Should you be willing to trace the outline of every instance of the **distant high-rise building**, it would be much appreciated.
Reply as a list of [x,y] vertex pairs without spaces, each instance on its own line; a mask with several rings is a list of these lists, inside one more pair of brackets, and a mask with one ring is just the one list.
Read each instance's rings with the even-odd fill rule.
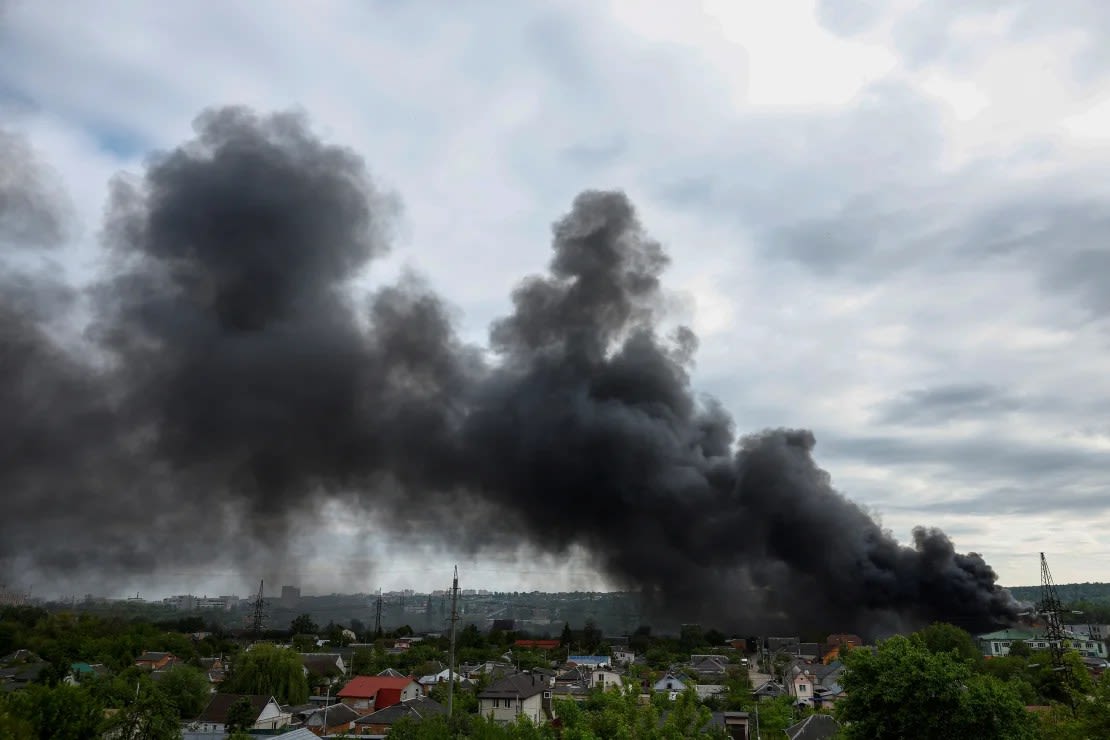
[[292,586],[282,586],[280,601],[281,608],[297,608],[301,595],[300,588]]

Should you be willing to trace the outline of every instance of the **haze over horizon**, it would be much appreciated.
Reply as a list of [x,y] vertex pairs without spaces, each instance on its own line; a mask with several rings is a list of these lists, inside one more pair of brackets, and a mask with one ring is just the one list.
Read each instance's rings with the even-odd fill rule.
[[[7,161],[33,161],[52,209],[8,225],[12,234],[43,233],[61,249],[13,257],[21,269],[85,287],[102,276],[106,261],[98,249],[113,176],[125,170],[139,180],[151,171],[150,151],[170,151],[194,138],[197,113],[227,104],[248,106],[261,114],[302,108],[313,136],[358,154],[391,215],[371,269],[357,275],[352,294],[381,289],[411,270],[442,300],[460,341],[484,346],[490,323],[513,312],[512,290],[551,260],[550,229],[581,191],[596,187],[626,191],[645,230],[668,254],[665,328],[688,324],[699,338],[689,385],[718,399],[742,436],[766,428],[806,428],[816,435],[815,457],[839,491],[866,508],[903,544],[917,525],[943,528],[961,552],[980,552],[1006,585],[1037,584],[1039,550],[1048,553],[1057,582],[1104,580],[1108,564],[1106,471],[1110,469],[1108,310],[1110,259],[1103,228],[1109,218],[1110,103],[1100,96],[1110,78],[1105,52],[1110,10],[1076,1],[1071,14],[995,3],[941,3],[879,11],[864,2],[784,3],[768,8],[707,1],[699,10],[640,3],[483,6],[483,11],[333,2],[308,9],[291,3],[260,14],[248,3],[105,9],[89,24],[83,7],[15,1],[0,6],[0,104]],[[500,552],[432,547],[428,529],[402,531],[332,505],[306,512],[306,531],[319,535],[283,580],[280,563],[259,577],[335,591],[375,567],[365,585],[446,587],[452,562],[488,575],[479,588],[552,591],[606,584],[584,550],[566,557]],[[166,594],[208,587],[214,570],[169,565],[148,578],[128,572],[130,591],[173,582]],[[69,315],[49,331],[68,338],[82,327]],[[416,572],[380,564],[399,555],[421,564]],[[242,596],[251,591],[249,574],[224,581]],[[212,532],[197,532],[202,545],[216,547]],[[17,191],[0,176],[0,197]],[[52,587],[32,574],[36,594]]]

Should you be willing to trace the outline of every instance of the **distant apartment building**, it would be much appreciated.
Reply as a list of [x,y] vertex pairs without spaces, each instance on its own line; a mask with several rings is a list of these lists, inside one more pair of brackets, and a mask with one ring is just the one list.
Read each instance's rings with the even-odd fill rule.
[[292,609],[296,608],[299,604],[301,596],[301,591],[299,587],[283,585],[281,590],[280,603],[280,607]]
[[[1051,648],[1054,642],[1041,632],[1021,629],[1007,629],[978,636],[978,642],[981,650],[985,656],[1004,656],[1009,654],[1011,646],[1018,641],[1024,642],[1031,650],[1045,650]],[[1087,635],[1065,631],[1064,650],[1074,650],[1084,657],[1107,659],[1107,647],[1105,642],[1100,639],[1092,639]]]
[[208,610],[228,610],[232,608],[233,600],[238,601],[237,597],[227,596],[214,597],[202,596],[197,596],[190,594],[185,594],[167,597],[163,599],[163,604],[175,609],[185,611]]

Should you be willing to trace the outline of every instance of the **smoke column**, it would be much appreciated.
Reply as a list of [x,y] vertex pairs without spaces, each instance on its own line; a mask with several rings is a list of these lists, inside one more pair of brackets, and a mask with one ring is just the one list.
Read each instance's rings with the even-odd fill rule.
[[[1014,618],[1014,604],[980,556],[959,554],[939,530],[918,528],[911,548],[900,545],[856,505],[837,492],[812,457],[815,439],[805,430],[771,430],[738,439],[728,412],[693,391],[688,374],[698,341],[689,329],[660,334],[661,278],[669,258],[642,228],[627,197],[617,192],[582,192],[554,227],[547,273],[522,280],[513,295],[513,313],[493,323],[486,352],[457,339],[444,302],[413,277],[360,297],[351,282],[386,250],[398,202],[375,187],[356,153],[318,140],[300,116],[225,107],[199,116],[194,140],[150,158],[143,175],[117,178],[102,234],[106,271],[80,297],[88,307],[86,338],[77,346],[55,338],[51,322],[76,313],[75,289],[21,272],[0,297],[0,482],[7,514],[0,545],[0,578],[30,567],[39,573],[128,573],[224,561],[246,570],[282,562],[299,516],[333,498],[401,530],[439,523],[449,546],[470,550],[528,544],[554,554],[584,546],[612,580],[640,591],[663,612],[750,625],[839,624],[864,631],[873,625],[945,619],[978,628]],[[58,244],[64,231],[34,159],[7,136],[2,155],[24,173],[0,182],[0,238],[6,275],[31,251]]]

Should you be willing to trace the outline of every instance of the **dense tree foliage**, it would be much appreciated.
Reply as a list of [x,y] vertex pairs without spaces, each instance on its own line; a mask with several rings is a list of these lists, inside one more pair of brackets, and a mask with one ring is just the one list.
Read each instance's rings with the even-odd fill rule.
[[265,644],[257,644],[250,650],[240,653],[235,659],[231,673],[224,685],[223,690],[228,693],[271,695],[284,704],[302,704],[308,700],[309,688],[299,656],[294,651]]
[[841,682],[848,695],[837,704],[837,714],[844,723],[845,737],[862,740],[912,738],[945,740],[949,738],[1010,738],[1014,740],[1036,737],[1034,718],[1024,708],[1024,703],[1013,687],[991,676],[974,672],[968,662],[959,657],[958,650],[931,651],[920,634],[911,637],[894,637],[882,643],[876,651],[854,649],[846,657],[847,670]]

